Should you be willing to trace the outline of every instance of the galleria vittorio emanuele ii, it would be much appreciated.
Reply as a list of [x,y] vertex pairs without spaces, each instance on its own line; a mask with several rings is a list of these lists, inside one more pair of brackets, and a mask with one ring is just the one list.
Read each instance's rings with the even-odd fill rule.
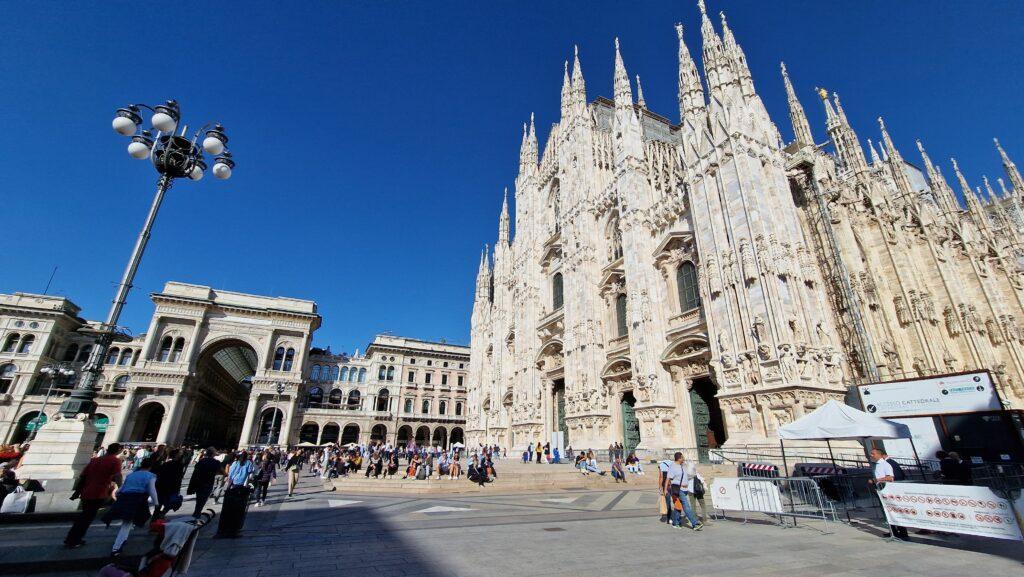
[[[614,442],[652,452],[771,443],[778,429],[832,399],[844,400],[852,385],[988,368],[1007,407],[1024,408],[1024,220],[1021,173],[996,140],[992,153],[1001,157],[1006,177],[969,184],[955,161],[930,160],[922,142],[913,153],[895,148],[888,130],[912,132],[915,126],[887,126],[882,118],[865,144],[852,129],[838,95],[813,86],[813,71],[795,71],[755,84],[743,50],[723,15],[718,30],[701,3],[702,72],[683,41],[698,28],[678,25],[678,122],[647,108],[638,76],[634,85],[616,39],[613,98],[588,101],[580,51],[566,65],[561,90],[561,113],[540,152],[533,118],[523,131],[518,176],[500,211],[496,245],[481,257],[472,322],[472,357],[467,434],[470,440],[518,447],[558,431],[570,447],[604,447]],[[786,90],[793,139],[784,137],[762,103],[759,91]],[[810,96],[826,111],[826,127],[811,127],[798,94]]]
[[1024,181],[1024,127],[1019,95],[1024,82],[1024,3],[756,1],[410,2],[41,3],[12,0],[3,3],[0,107],[3,214],[0,279],[0,575],[14,577],[333,577],[359,575],[435,577],[902,576],[1015,575],[1024,563]]

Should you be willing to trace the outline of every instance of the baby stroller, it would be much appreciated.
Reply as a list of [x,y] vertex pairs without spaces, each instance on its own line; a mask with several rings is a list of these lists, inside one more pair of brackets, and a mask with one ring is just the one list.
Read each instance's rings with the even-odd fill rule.
[[130,563],[121,560],[107,565],[100,570],[99,577],[168,577],[185,575],[189,567],[198,531],[215,517],[215,512],[208,508],[199,518],[186,521],[167,521],[163,519],[154,520],[150,526],[150,531],[157,534],[153,549],[143,555],[135,569]]

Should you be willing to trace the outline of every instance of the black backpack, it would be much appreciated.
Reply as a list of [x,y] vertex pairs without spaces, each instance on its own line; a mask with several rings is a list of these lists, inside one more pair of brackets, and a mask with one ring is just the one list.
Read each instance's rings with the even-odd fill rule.
[[904,481],[907,477],[904,471],[899,463],[891,458],[885,459],[889,463],[893,470],[893,481]]
[[704,484],[699,477],[694,476],[691,484],[693,493],[696,498],[699,499],[703,498],[705,494],[705,488]]

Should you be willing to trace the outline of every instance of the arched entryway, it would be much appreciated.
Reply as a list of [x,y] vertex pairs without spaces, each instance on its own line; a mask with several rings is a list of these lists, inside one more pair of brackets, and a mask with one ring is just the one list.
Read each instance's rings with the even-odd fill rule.
[[316,423],[304,423],[300,429],[299,438],[299,443],[306,443],[317,444],[319,435],[319,425]]
[[141,442],[154,442],[159,434],[160,427],[164,417],[165,410],[162,404],[153,402],[142,405],[137,412],[132,430],[132,434],[128,437],[128,441]]
[[[328,423],[323,427],[323,431],[320,440],[320,444],[332,443],[336,443],[339,441],[340,427],[337,423]],[[358,437],[358,427],[356,435]],[[350,442],[349,440],[344,442]]]
[[283,420],[283,414],[281,410],[277,409],[268,409],[261,414],[258,431],[256,439],[256,443],[261,445],[278,444],[280,437],[280,433]]
[[[203,349],[196,362],[195,376],[189,379],[190,390],[194,393],[184,434],[177,437],[187,444],[198,444],[203,446],[234,447],[238,445],[245,413],[244,408],[249,401],[249,390],[259,362],[257,351],[242,339],[232,338],[213,342]],[[256,438],[263,434],[261,414],[259,422],[253,424]],[[241,444],[247,444],[251,440],[245,439]],[[240,412],[237,407],[244,407]]]
[[443,427],[437,427],[434,431],[432,441],[433,446],[440,446],[442,449],[447,448],[447,430]]
[[97,432],[96,440],[93,448],[98,448],[102,445],[105,438],[106,431],[109,425],[109,418],[106,414],[97,413],[94,417],[94,422]]
[[408,445],[412,436],[412,428],[409,426],[403,426],[399,428],[396,443],[397,446],[402,447]]
[[717,396],[717,388],[709,377],[705,377],[694,379],[690,394],[690,398],[693,417],[693,421],[699,456],[703,462],[709,461],[708,450],[720,447],[727,440],[727,434],[723,417]]
[[635,414],[634,408],[636,403],[636,399],[631,391],[623,393],[620,405],[622,418],[623,434],[622,443],[624,447],[624,454],[628,455],[634,451],[641,441],[639,422]]
[[454,445],[456,443],[465,443],[463,430],[460,428],[453,428],[451,432],[450,439],[450,443]]
[[430,429],[426,426],[421,426],[416,430],[415,443],[418,446],[425,446],[429,443],[430,439]]
[[359,443],[359,439],[360,429],[358,425],[354,424],[347,424],[342,433],[341,440],[341,444]]
[[15,430],[11,438],[11,443],[16,445],[25,442],[38,427],[46,423],[47,419],[45,415],[39,418],[40,414],[39,411],[31,411],[22,416],[19,420]]
[[387,427],[382,424],[377,424],[372,427],[370,437],[371,442],[385,443],[387,438]]

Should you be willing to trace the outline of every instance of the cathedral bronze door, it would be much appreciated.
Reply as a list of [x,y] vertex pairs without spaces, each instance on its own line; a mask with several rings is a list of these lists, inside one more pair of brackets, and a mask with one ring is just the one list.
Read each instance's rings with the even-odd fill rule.
[[635,414],[634,407],[636,402],[635,398],[631,392],[627,392],[623,396],[621,403],[622,420],[623,428],[623,437],[624,455],[628,455],[635,450],[641,440],[639,422]]
[[725,439],[724,425],[716,393],[716,388],[709,378],[696,379],[690,391],[690,398],[693,421],[700,462],[705,463],[709,462],[709,449],[718,448]]

